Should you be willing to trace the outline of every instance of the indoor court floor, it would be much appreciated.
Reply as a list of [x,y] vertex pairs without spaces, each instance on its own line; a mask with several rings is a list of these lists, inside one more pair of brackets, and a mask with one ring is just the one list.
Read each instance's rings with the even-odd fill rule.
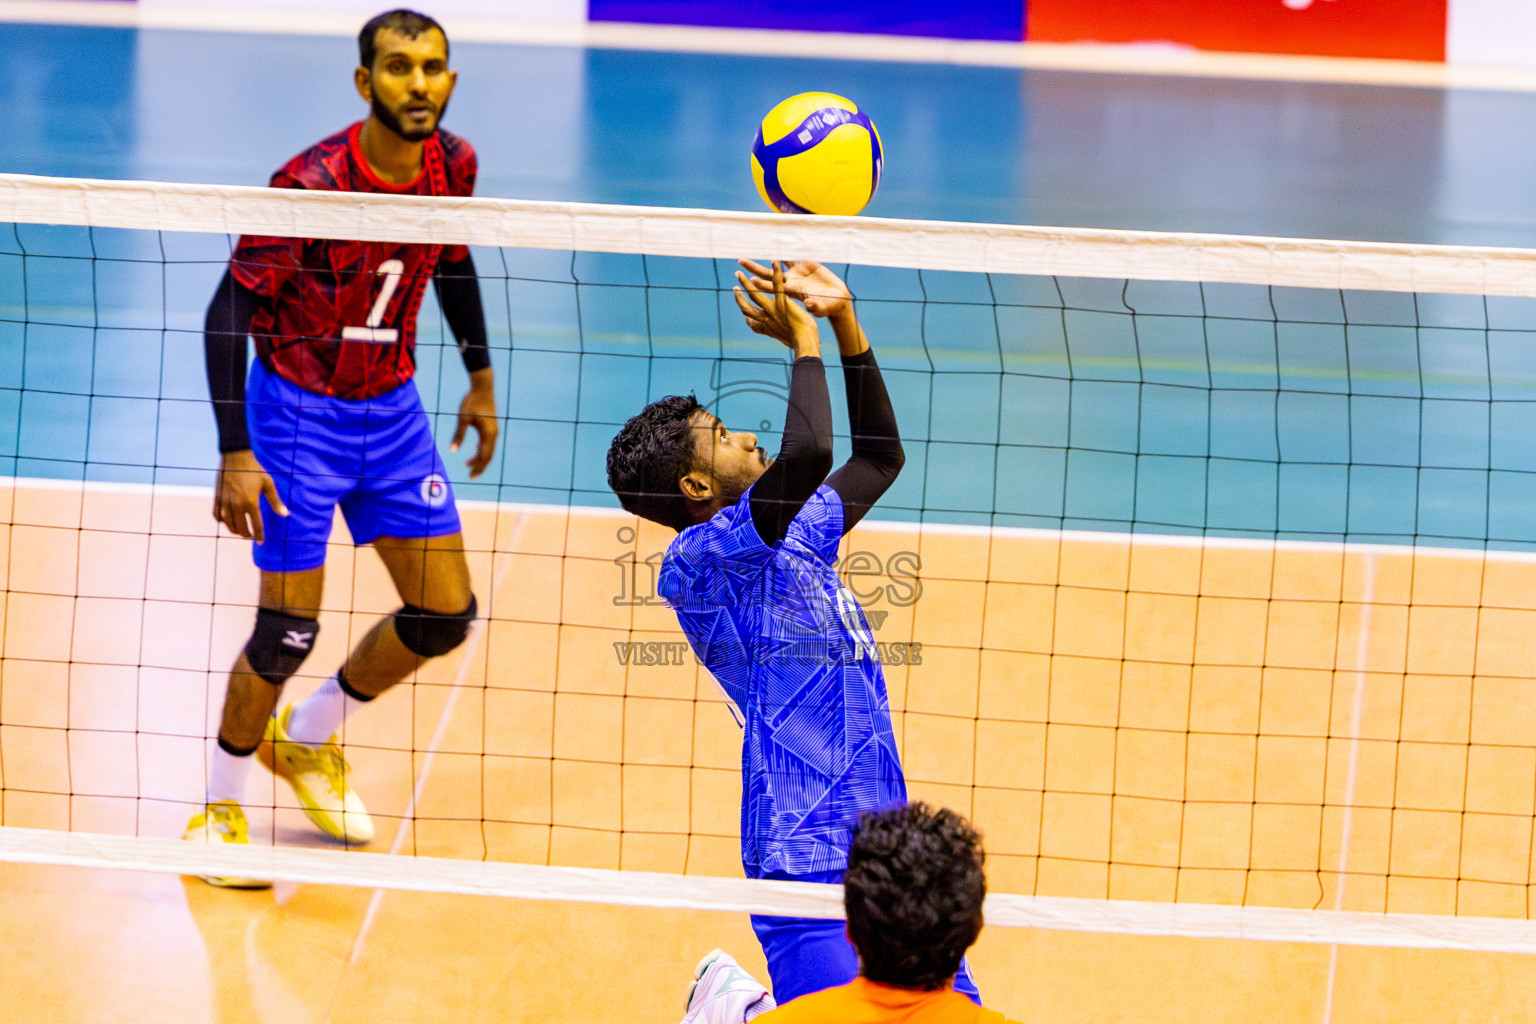
[[[912,793],[967,810],[987,832],[993,890],[1037,895],[1529,917],[1536,722],[1526,697],[1536,634],[1536,563],[1519,550],[1491,553],[1264,543],[1236,523],[1223,541],[980,528],[963,501],[953,515],[864,525],[847,543],[885,566],[907,551],[923,564],[923,601],[867,600],[878,641],[923,643],[924,662],[888,672]],[[876,114],[891,161],[871,215],[1058,225],[1536,246],[1536,137],[1508,126],[1536,121],[1536,93],[463,44],[453,47],[462,78],[447,125],[477,144],[481,195],[755,210],[746,157],[755,120],[782,96],[813,88],[851,95]],[[737,875],[738,733],[710,678],[692,665],[623,666],[613,643],[679,639],[665,608],[625,602],[626,570],[667,541],[597,499],[576,438],[548,477],[508,460],[484,489],[463,488],[471,563],[486,620],[463,648],[389,695],[346,737],[359,785],[382,825],[372,850],[695,874]],[[280,1022],[677,1021],[692,964],[715,945],[765,973],[746,916],[282,884],[267,892],[229,892],[168,875],[0,863],[0,1020]],[[0,453],[18,477],[0,487],[4,825],[176,836],[192,809],[228,663],[248,631],[256,579],[245,544],[215,535],[207,512],[211,427],[190,389],[165,401],[180,446],[148,480],[96,472],[51,430],[68,409],[8,410]],[[288,156],[359,116],[347,39],[12,25],[11,130],[0,137],[0,171],[259,185]],[[1536,1011],[1536,964],[1516,956],[991,929],[971,956],[986,1001],[1019,1021],[1514,1021]],[[377,559],[336,537],[314,667],[333,666],[354,636],[395,605]],[[219,271],[211,261],[166,295],[167,355],[196,370],[191,332]],[[323,845],[283,793],[269,790],[271,809],[253,818],[259,842]],[[62,393],[68,374],[33,347],[11,362]],[[1297,535],[1403,533],[1305,519]],[[511,375],[509,411],[550,399]],[[429,366],[424,392],[452,396],[454,378]],[[1512,519],[1510,549],[1536,545]],[[614,410],[643,396],[609,390]]]
[[[992,890],[1033,895],[1510,917],[1527,917],[1536,762],[1527,668],[1536,652],[1536,561],[1520,557],[1271,544],[869,525],[849,536],[848,549],[885,562],[906,551],[923,564],[923,600],[906,606],[867,599],[879,643],[922,642],[922,662],[887,670],[912,795],[965,810],[986,831]],[[351,724],[345,739],[358,786],[381,825],[375,851],[688,874],[737,876],[738,731],[710,678],[694,665],[621,665],[612,645],[676,639],[665,608],[620,601],[623,545],[641,554],[665,539],[612,512],[471,504],[465,532],[487,620],[460,652],[434,663]],[[272,892],[224,891],[164,874],[0,865],[9,955],[0,977],[14,1019],[271,1021],[675,1019],[691,960],[720,944],[761,974],[762,962],[744,916],[280,883]],[[8,825],[174,837],[197,794],[226,664],[244,637],[254,579],[243,543],[214,537],[198,492],[22,483],[6,490],[6,675],[0,705]],[[987,1001],[1021,1019],[1257,1020],[1312,1020],[1326,1001],[1339,1021],[1397,1020],[1405,1005],[1446,1020],[1517,1019],[1536,997],[1536,977],[1518,956],[1347,948],[1313,945],[1099,935],[994,927],[972,956]],[[378,560],[343,543],[331,559],[316,663],[330,665],[393,599]],[[283,788],[258,771],[249,792],[256,841],[324,847]]]

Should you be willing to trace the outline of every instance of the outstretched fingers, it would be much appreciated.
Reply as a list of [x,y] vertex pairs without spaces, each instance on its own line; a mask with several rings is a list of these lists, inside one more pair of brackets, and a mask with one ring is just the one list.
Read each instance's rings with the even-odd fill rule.
[[[739,270],[734,274],[739,286],[739,290],[744,290],[753,302],[765,312],[773,309],[774,301],[768,293],[783,289],[780,284],[782,277],[773,277],[774,272],[764,268],[757,268],[765,273],[767,278],[755,274],[750,278]],[[775,263],[775,269],[779,266]]]
[[[772,321],[786,321],[788,316],[787,305],[788,300],[783,291],[782,270],[775,263],[775,276],[772,282],[756,282],[739,271],[735,274],[738,284],[732,291],[738,306],[751,329],[758,333],[773,334]],[[760,284],[768,284],[773,290],[772,294],[764,294]]]
[[751,280],[754,286],[763,291],[770,291],[773,286],[773,270],[772,266],[762,264],[746,258],[738,260],[738,265],[751,274]]
[[744,291],[745,285],[739,285],[733,289],[733,296],[749,328],[758,333],[763,333],[763,326],[762,321],[764,314],[763,310],[748,299],[747,295]]
[[[764,265],[748,259],[740,259],[737,263],[751,274],[750,281],[755,288],[766,294],[775,291],[777,281],[783,281],[783,290],[793,296],[798,296],[798,279],[793,266],[775,260],[771,265]],[[737,271],[737,278],[743,278],[742,274]]]
[[[814,316],[824,317],[840,310],[851,298],[845,284],[828,268],[814,261],[802,260],[790,262],[775,262],[772,267],[781,267],[785,293],[791,298],[801,301]],[[750,259],[738,259],[738,264],[752,275],[751,283],[761,291],[768,292],[774,288],[773,268]]]

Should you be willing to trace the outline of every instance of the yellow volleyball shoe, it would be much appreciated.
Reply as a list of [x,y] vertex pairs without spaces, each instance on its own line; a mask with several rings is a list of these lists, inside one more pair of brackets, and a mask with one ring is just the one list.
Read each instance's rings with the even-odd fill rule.
[[294,706],[290,706],[268,720],[264,737],[257,750],[257,757],[271,772],[289,783],[309,819],[328,836],[351,845],[367,844],[374,836],[374,828],[363,802],[347,784],[348,767],[334,736],[318,749],[288,740],[286,728]]
[[[247,821],[239,804],[233,801],[219,801],[205,804],[201,810],[193,815],[183,838],[187,841],[246,845],[249,841]],[[272,887],[271,881],[238,877],[210,876],[198,876],[208,884],[220,887],[246,889],[263,889]]]

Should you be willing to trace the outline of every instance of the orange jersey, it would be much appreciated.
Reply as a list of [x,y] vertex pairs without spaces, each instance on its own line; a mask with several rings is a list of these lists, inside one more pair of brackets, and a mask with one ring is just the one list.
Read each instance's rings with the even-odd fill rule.
[[754,1019],[753,1024],[1013,1024],[999,1012],[979,1007],[968,998],[948,988],[930,991],[889,986],[858,977],[850,983],[802,996]]

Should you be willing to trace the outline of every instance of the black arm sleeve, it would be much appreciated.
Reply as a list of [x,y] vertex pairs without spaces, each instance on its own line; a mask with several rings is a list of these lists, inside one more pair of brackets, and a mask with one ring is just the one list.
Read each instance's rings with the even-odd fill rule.
[[845,533],[857,523],[894,482],[904,464],[905,458],[892,405],[871,349],[858,355],[843,357],[843,364],[852,443],[852,455],[848,462],[833,473],[826,481],[843,499]]
[[221,453],[250,449],[245,413],[245,383],[248,366],[247,340],[251,319],[259,305],[260,297],[234,280],[232,273],[227,269],[216,290],[205,317],[205,364]]
[[780,454],[752,487],[750,504],[753,522],[763,542],[771,546],[784,538],[794,517],[825,479],[832,462],[832,435],[830,402],[823,361],[818,357],[804,357],[794,362]]
[[466,369],[472,373],[490,366],[487,329],[476,270],[471,255],[466,252],[464,260],[453,262],[440,262],[434,277],[434,284],[440,307],[461,353]]

